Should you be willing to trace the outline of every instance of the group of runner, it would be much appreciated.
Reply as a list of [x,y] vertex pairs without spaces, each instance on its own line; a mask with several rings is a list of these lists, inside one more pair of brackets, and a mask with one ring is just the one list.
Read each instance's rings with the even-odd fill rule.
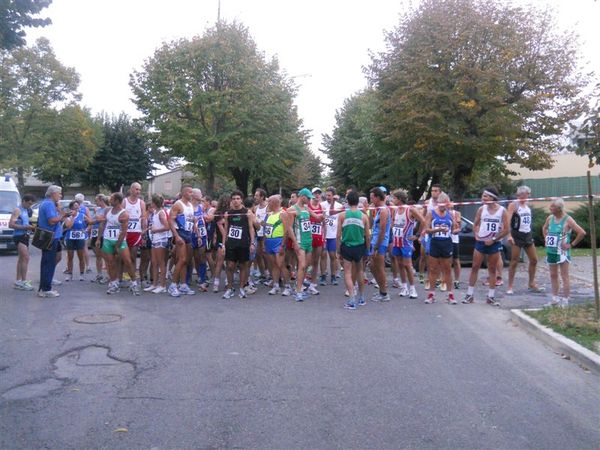
[[[98,194],[94,217],[78,197],[63,212],[57,207],[61,189],[50,189],[40,211],[40,226],[54,229],[54,240],[63,239],[68,252],[67,280],[72,280],[74,252],[78,254],[81,280],[88,260],[86,253],[88,237],[96,256],[96,282],[107,283],[107,294],[119,293],[125,277],[129,276],[129,289],[135,296],[144,291],[176,297],[196,294],[190,287],[195,271],[199,291],[209,291],[208,270],[212,276],[212,290],[219,293],[222,268],[227,272],[223,298],[230,299],[236,295],[235,276],[239,272],[238,296],[243,299],[255,292],[260,284],[268,285],[270,295],[292,296],[299,303],[320,292],[318,288],[327,284],[338,285],[339,269],[343,269],[347,300],[344,307],[354,309],[365,304],[365,269],[370,268],[376,290],[370,301],[389,301],[386,258],[391,262],[393,286],[401,297],[418,298],[415,279],[424,282],[427,294],[424,303],[429,304],[436,302],[436,288],[447,293],[447,303],[458,304],[453,290],[460,288],[459,234],[461,230],[461,216],[439,184],[431,186],[431,198],[422,206],[410,202],[406,191],[399,189],[389,194],[384,186],[371,189],[368,200],[353,189],[346,190],[344,204],[340,203],[335,188],[303,188],[284,201],[279,195],[269,196],[260,188],[248,199],[238,190],[213,201],[191,186],[183,186],[177,199],[167,211],[161,195],[153,195],[148,205],[141,197],[141,185],[133,182],[126,196],[116,191],[109,197]],[[498,271],[502,262],[503,240],[508,237],[512,250],[506,294],[512,294],[517,263],[523,249],[529,258],[529,291],[541,292],[535,281],[537,259],[533,241],[531,209],[528,204],[530,189],[522,185],[507,208],[499,204],[499,193],[491,187],[484,190],[473,226],[476,241],[467,291],[462,303],[473,304],[479,269],[486,259],[488,274],[486,303],[499,307],[495,292]],[[564,202],[560,198],[553,201],[543,230],[552,286],[552,305],[568,305],[569,291],[568,268],[570,248],[582,240],[586,233],[564,210]],[[19,245],[27,246],[24,236],[33,229],[25,212],[32,200],[25,196],[10,221]],[[60,295],[48,283],[50,257],[43,252],[39,296],[54,297]],[[26,280],[28,253],[20,246],[15,289],[33,290]],[[59,261],[61,244],[52,249],[54,265]],[[559,298],[559,274],[563,283],[563,295]],[[412,269],[416,259],[419,269],[418,279]],[[136,260],[139,253],[141,258],[138,270]],[[422,279],[427,266],[428,280]],[[50,279],[55,281],[53,268]]]

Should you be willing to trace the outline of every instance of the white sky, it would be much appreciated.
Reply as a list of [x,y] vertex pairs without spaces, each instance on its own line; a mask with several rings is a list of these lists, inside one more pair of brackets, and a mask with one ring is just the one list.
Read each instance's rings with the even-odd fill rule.
[[[291,76],[296,76],[296,83],[300,86],[296,102],[306,129],[312,130],[311,148],[316,152],[321,144],[321,135],[332,131],[335,113],[343,104],[344,99],[366,86],[361,67],[370,64],[369,51],[384,50],[384,30],[392,29],[409,0],[342,1],[338,0],[221,0],[221,17],[229,21],[236,20],[247,26],[259,49],[269,57],[277,55],[281,68]],[[216,21],[218,0],[53,0],[52,6],[42,12],[52,19],[53,24],[45,28],[28,30],[29,41],[42,35],[48,37],[60,61],[75,68],[81,76],[80,91],[83,95],[83,104],[96,113],[103,111],[116,114],[123,111],[132,116],[139,115],[130,99],[129,75],[143,63],[162,42],[201,34]],[[577,29],[581,37],[581,50],[591,69],[600,74],[600,41],[597,30],[600,19],[600,2],[592,0],[533,0],[526,2],[541,6],[551,5],[557,9],[560,26],[566,29]]]

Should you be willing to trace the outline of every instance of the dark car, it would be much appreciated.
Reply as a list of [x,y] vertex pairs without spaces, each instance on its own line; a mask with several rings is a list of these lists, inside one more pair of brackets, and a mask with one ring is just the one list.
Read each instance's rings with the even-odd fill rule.
[[[461,230],[459,234],[460,237],[459,250],[461,265],[471,265],[473,261],[473,253],[476,241],[473,230],[473,222],[463,216],[461,219]],[[510,261],[511,249],[506,237],[502,241],[503,250],[502,252],[505,265]]]

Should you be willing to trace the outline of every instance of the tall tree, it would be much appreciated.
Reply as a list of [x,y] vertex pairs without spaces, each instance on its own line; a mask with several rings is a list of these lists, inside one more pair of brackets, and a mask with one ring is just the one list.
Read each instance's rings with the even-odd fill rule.
[[574,146],[574,150],[579,154],[584,156],[588,156],[590,161],[590,168],[594,165],[600,165],[600,83],[596,83],[589,99],[584,116],[582,121],[572,126]]
[[531,7],[520,7],[494,0],[424,0],[418,7],[405,14],[397,28],[386,36],[388,50],[374,58],[370,70],[370,79],[380,97],[382,114],[379,129],[384,141],[435,171],[449,174],[453,196],[463,198],[476,166],[493,163],[498,157],[535,170],[551,166],[550,152],[561,146],[559,138],[567,122],[579,114],[581,105],[577,99],[585,80],[577,71],[577,41],[572,32],[560,32],[550,11]]
[[32,47],[19,48],[12,51],[0,51],[0,166],[16,170],[19,185],[23,187],[25,175],[30,172],[36,153],[44,150],[46,145],[45,136],[40,130],[49,129],[55,116],[55,111],[65,106],[79,101],[80,96],[77,92],[79,77],[74,69],[62,65],[56,57],[47,39],[40,37]]
[[32,27],[42,27],[51,23],[50,18],[42,18],[36,17],[41,11],[52,3],[52,0],[0,0],[0,49],[10,50],[14,48],[26,45],[25,36],[26,34],[23,28]]
[[82,109],[78,106],[68,106],[59,111],[50,111],[48,120],[44,121],[44,127],[35,131],[43,135],[44,146],[43,151],[36,153],[32,161],[35,175],[44,181],[50,182],[64,187],[76,181],[82,181],[102,140],[102,130],[92,119],[88,111]]
[[143,124],[133,120],[124,113],[117,117],[103,116],[99,117],[97,121],[101,126],[103,133],[103,140],[99,149],[84,176],[84,182],[97,187],[106,187],[112,192],[117,191],[124,185],[145,180],[153,168],[153,158],[152,153]]
[[306,140],[293,101],[295,94],[293,84],[282,75],[275,59],[268,61],[258,50],[247,29],[240,24],[219,22],[201,37],[164,44],[145,64],[142,70],[133,74],[130,83],[134,93],[136,103],[150,129],[157,130],[151,135],[155,146],[165,148],[171,156],[184,158],[196,171],[207,176],[207,191],[212,194],[216,174],[228,173],[234,178],[238,187],[245,193],[250,182],[259,180],[266,173],[282,178],[289,176],[293,164],[299,161],[306,146]]

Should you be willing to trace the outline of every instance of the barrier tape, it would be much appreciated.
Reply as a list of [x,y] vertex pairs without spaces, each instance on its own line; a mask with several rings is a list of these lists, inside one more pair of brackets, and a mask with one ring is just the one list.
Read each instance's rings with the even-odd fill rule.
[[[467,205],[477,205],[499,203],[503,203],[518,202],[518,199],[502,199],[486,202],[482,200],[458,202],[438,203],[438,205],[462,206]],[[552,201],[559,198],[566,199],[589,199],[588,193],[583,195],[571,195],[567,196],[545,197],[528,198],[526,202],[539,201]],[[387,208],[395,209],[400,207],[395,205],[386,205],[381,207],[370,206],[366,208],[361,208],[359,205],[359,210],[377,210]],[[429,199],[424,202],[413,205],[403,205],[406,206],[427,206]],[[346,211],[344,209],[328,209],[323,211],[325,212],[329,211],[340,212]],[[228,216],[248,215],[248,213],[235,213],[233,214],[228,214]],[[592,198],[600,198],[600,194],[592,194]],[[214,211],[212,215],[217,215]]]

